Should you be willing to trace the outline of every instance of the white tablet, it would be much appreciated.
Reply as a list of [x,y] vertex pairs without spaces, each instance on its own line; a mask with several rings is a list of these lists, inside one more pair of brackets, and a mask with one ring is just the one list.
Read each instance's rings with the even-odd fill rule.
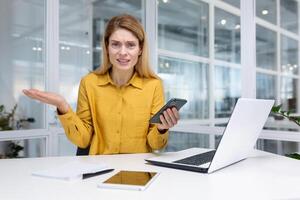
[[146,189],[154,180],[159,174],[158,172],[135,171],[124,171],[122,170],[117,173],[108,179],[98,185],[101,188],[123,189],[128,190],[137,190],[141,191]]

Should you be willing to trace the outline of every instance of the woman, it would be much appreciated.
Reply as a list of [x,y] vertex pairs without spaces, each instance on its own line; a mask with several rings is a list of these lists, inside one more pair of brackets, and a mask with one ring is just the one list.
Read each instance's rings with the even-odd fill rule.
[[142,153],[163,148],[167,144],[168,136],[168,129],[174,126],[177,122],[179,118],[178,112],[175,108],[169,109],[160,117],[162,124],[149,124],[149,119],[153,115],[163,106],[164,100],[162,84],[161,80],[151,71],[148,58],[148,47],[144,30],[138,20],[129,15],[121,15],[112,18],[107,25],[102,44],[103,50],[103,62],[100,68],[84,77],[81,81],[79,91],[76,115],[62,96],[52,93],[39,91],[34,89],[24,90],[24,94],[32,98],[57,107],[58,115],[67,136],[74,144],[82,148],[90,146],[89,155],[103,154],[132,153]]

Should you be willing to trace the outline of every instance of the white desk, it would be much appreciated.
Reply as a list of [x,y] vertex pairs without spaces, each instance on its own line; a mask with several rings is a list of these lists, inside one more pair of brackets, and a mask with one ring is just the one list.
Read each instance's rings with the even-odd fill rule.
[[[82,199],[121,200],[128,199],[132,200],[137,199],[161,200],[188,199],[251,199],[255,200],[260,199],[300,199],[300,161],[295,160],[272,154],[256,151],[255,156],[210,174],[204,174],[154,166],[145,163],[144,159],[153,156],[152,154],[113,155],[109,156],[69,157],[51,157],[20,159],[0,160],[0,200],[7,200],[15,199],[22,200],[32,200],[36,199],[40,200],[55,199],[71,200]],[[102,163],[106,163],[116,169],[114,172],[83,180],[72,182],[57,180],[31,176],[32,171],[53,167],[73,160],[80,160],[85,162]],[[148,170],[161,172],[160,176],[144,191],[130,191],[111,189],[103,189],[97,188],[97,183],[102,181],[118,171],[118,169],[133,170]]]

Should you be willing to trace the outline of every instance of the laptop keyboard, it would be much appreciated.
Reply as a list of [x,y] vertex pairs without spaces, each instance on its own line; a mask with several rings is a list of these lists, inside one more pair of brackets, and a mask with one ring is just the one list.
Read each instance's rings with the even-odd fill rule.
[[207,152],[198,154],[182,159],[172,162],[175,163],[186,164],[191,165],[197,165],[195,166],[201,165],[206,163],[211,162],[212,159],[215,153],[215,150],[214,150]]

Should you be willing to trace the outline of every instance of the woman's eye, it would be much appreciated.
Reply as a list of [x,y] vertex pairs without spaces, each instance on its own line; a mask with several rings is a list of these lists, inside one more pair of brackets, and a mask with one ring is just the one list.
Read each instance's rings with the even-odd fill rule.
[[120,47],[120,43],[111,43],[112,48],[119,48]]
[[126,47],[127,45],[127,48],[132,49],[136,47],[136,44],[134,43],[127,43]]

